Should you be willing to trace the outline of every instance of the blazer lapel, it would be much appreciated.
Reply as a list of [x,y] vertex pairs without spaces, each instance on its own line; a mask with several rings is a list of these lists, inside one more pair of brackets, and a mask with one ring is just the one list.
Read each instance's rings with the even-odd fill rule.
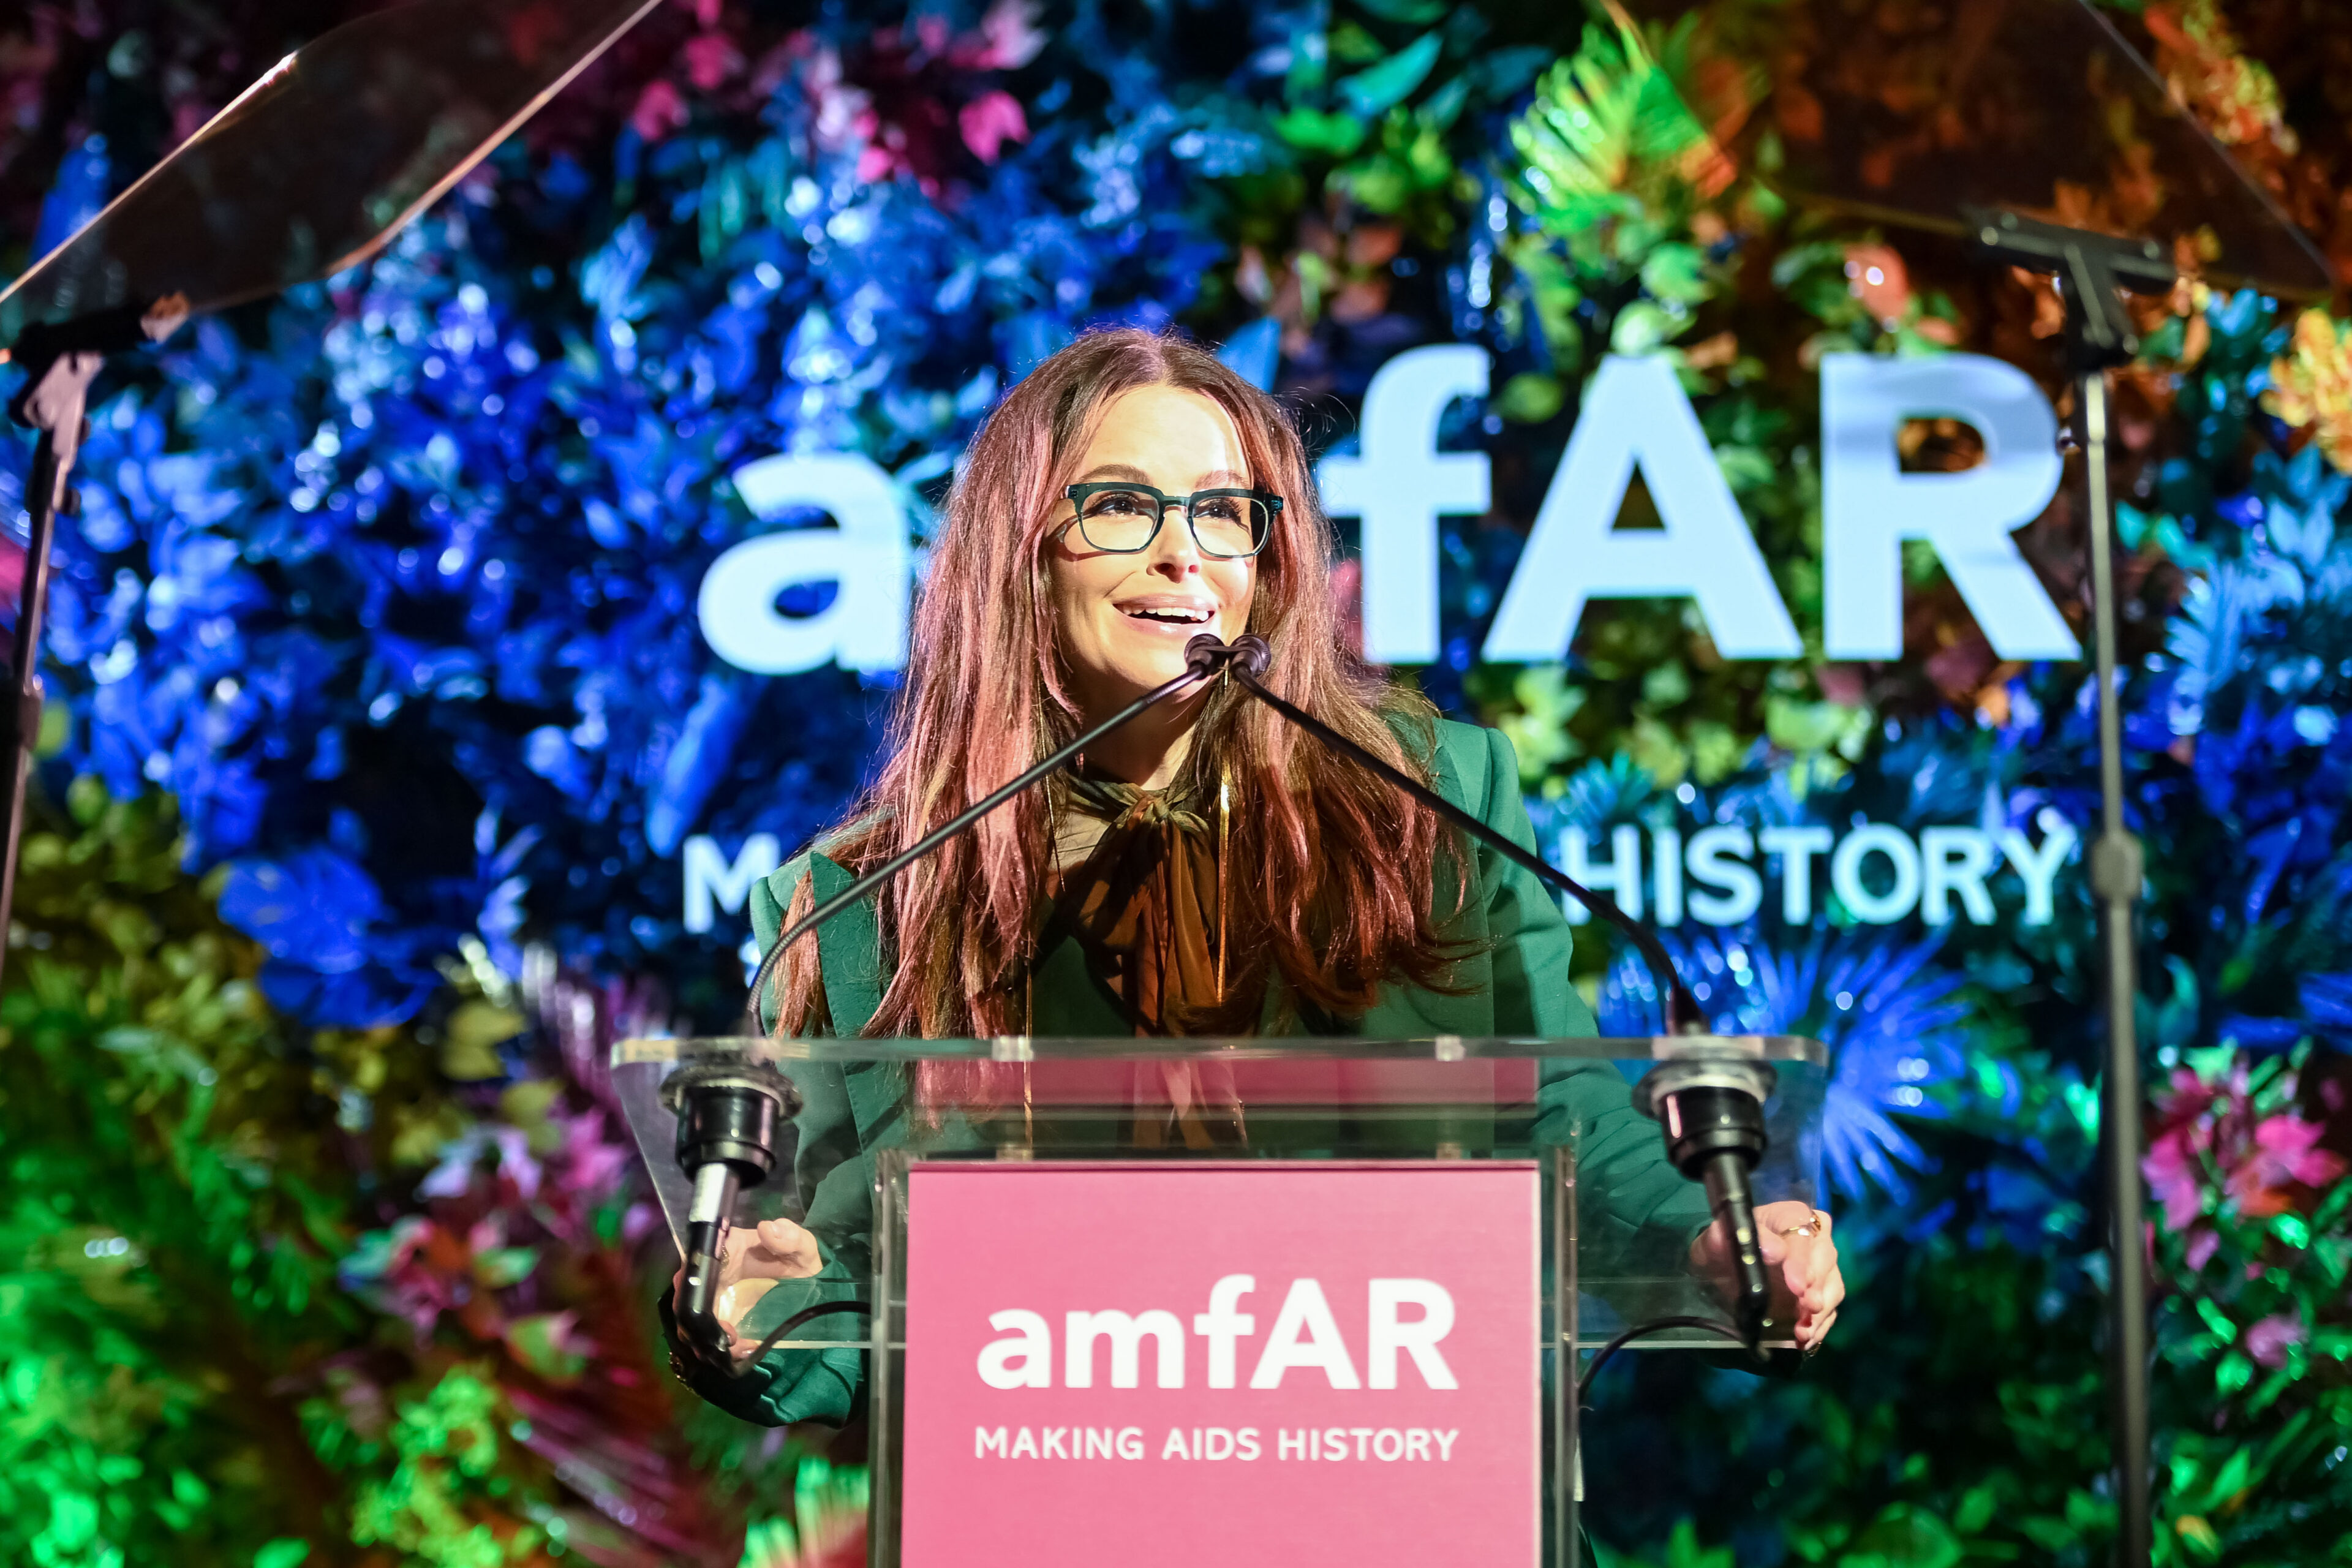
[[[842,910],[817,931],[821,970],[835,1035],[847,1038],[861,1034],[878,1009],[882,989],[878,929],[870,898]],[[905,1075],[895,1063],[870,1062],[844,1065],[843,1076],[861,1147],[872,1148],[901,1111]],[[841,892],[855,881],[847,870],[818,853],[810,857],[814,899],[819,904]]]

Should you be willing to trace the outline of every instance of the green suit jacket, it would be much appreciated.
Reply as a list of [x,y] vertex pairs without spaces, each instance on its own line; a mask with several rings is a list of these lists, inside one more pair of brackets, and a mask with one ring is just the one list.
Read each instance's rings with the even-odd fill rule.
[[[1472,847],[1475,891],[1443,921],[1446,937],[1467,954],[1454,968],[1456,994],[1391,984],[1361,1017],[1287,1022],[1286,1033],[1376,1038],[1453,1036],[1584,1037],[1596,1033],[1592,1013],[1570,983],[1571,930],[1551,893],[1530,874],[1483,845]],[[779,1282],[738,1325],[756,1335],[809,1305],[869,1294],[872,1152],[904,1137],[905,1074],[897,1064],[796,1064],[791,1075],[803,1098],[793,1177],[826,1265],[814,1278]],[[1602,1194],[1601,1213],[1586,1221],[1586,1248],[1668,1233],[1684,1244],[1707,1222],[1704,1195],[1666,1163],[1657,1126],[1632,1108],[1625,1081],[1609,1062],[1549,1061],[1540,1078],[1537,1142],[1561,1144],[1576,1131],[1580,1188]],[[862,1356],[856,1351],[772,1352],[740,1379],[696,1376],[697,1392],[740,1416],[767,1424],[846,1418],[859,1392]],[[1530,850],[1536,847],[1511,744],[1500,732],[1440,720],[1420,747],[1440,794]],[[821,976],[835,1032],[858,1035],[879,1006],[885,963],[870,903],[845,910],[817,932]],[[1089,971],[1075,941],[1043,954],[1034,990],[1035,1034],[1121,1037],[1131,1027]],[[802,855],[751,889],[750,912],[762,953],[778,940],[785,910],[803,879],[814,877],[819,902],[851,884],[852,877],[821,852]],[[845,1315],[813,1321],[803,1331],[811,1337],[852,1338],[857,1321]],[[1456,909],[1450,871],[1432,898],[1434,911]],[[1268,1024],[1279,1020],[1278,998],[1269,998]],[[671,1328],[667,1291],[660,1310]]]

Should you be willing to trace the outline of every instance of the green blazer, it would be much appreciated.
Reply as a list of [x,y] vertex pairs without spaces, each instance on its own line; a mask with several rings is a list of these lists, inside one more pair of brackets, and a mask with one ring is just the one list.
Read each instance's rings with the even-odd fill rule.
[[[1597,1032],[1592,1013],[1570,981],[1572,932],[1552,894],[1531,875],[1485,846],[1474,846],[1475,892],[1444,925],[1468,955],[1455,965],[1456,994],[1391,984],[1362,1017],[1291,1022],[1286,1033],[1376,1037],[1459,1036],[1586,1037]],[[866,1297],[870,1291],[872,1152],[904,1138],[905,1075],[897,1064],[796,1064],[791,1074],[803,1100],[793,1177],[826,1264],[816,1277],[776,1284],[738,1327],[761,1334],[793,1312],[822,1301]],[[1669,1233],[1684,1245],[1707,1224],[1704,1194],[1666,1163],[1657,1126],[1633,1108],[1625,1082],[1609,1062],[1549,1062],[1539,1084],[1538,1142],[1564,1143],[1577,1123],[1580,1188],[1603,1194],[1601,1214],[1586,1221],[1586,1247]],[[861,1352],[775,1352],[739,1380],[697,1375],[698,1393],[744,1418],[767,1424],[844,1420],[854,1407],[861,1378]],[[1529,850],[1536,847],[1512,747],[1501,732],[1440,720],[1423,748],[1439,793]],[[873,908],[864,902],[836,916],[817,933],[821,977],[835,1029],[843,1037],[858,1035],[877,1009],[885,979]],[[1077,943],[1067,941],[1043,956],[1034,988],[1035,1034],[1122,1036],[1131,1027],[1089,971]],[[854,879],[821,852],[797,858],[751,889],[749,909],[761,952],[773,946],[800,883],[813,877],[820,902]],[[851,1338],[857,1321],[847,1316],[810,1321],[808,1336]],[[1454,910],[1452,875],[1432,896],[1434,910]],[[1269,998],[1268,1023],[1278,1022],[1278,998]],[[661,1317],[674,1334],[667,1291]]]

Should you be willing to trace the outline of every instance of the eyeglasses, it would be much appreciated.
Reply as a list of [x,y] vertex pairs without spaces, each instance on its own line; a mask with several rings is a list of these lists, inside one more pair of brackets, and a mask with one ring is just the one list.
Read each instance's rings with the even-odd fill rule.
[[1149,547],[1159,532],[1167,508],[1182,507],[1192,536],[1203,555],[1222,559],[1248,558],[1261,552],[1270,536],[1272,521],[1284,507],[1283,498],[1266,491],[1245,489],[1206,489],[1186,496],[1171,496],[1149,485],[1125,481],[1097,481],[1069,485],[1066,494],[1076,505],[1076,521],[1088,547],[1103,552],[1139,552]]

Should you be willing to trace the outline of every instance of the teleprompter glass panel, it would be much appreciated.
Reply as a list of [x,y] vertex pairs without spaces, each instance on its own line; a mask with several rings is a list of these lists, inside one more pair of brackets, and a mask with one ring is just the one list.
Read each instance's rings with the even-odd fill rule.
[[402,224],[444,193],[658,0],[419,0],[339,26],[278,63],[84,227],[0,294],[0,342],[12,341],[24,327],[184,294],[196,312],[223,307],[333,274],[367,258]]

